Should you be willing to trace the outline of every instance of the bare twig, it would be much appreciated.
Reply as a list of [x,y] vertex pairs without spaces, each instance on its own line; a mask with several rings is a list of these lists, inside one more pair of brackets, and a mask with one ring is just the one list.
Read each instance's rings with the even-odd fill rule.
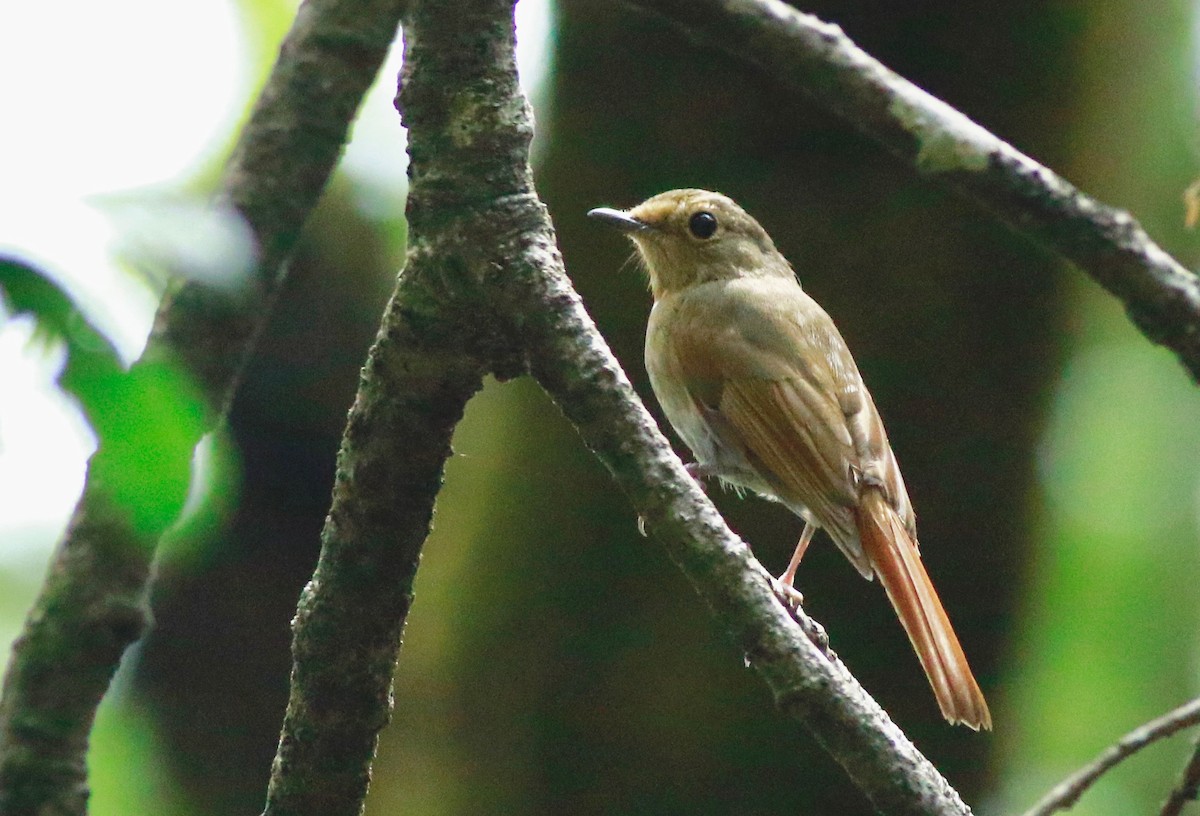
[[102,443],[89,464],[88,480],[65,537],[59,544],[46,582],[13,651],[0,700],[0,812],[7,816],[84,814],[88,795],[85,758],[94,713],[127,646],[139,637],[146,623],[145,596],[150,560],[161,534],[183,505],[192,450],[202,434],[215,425],[232,398],[242,366],[283,279],[284,265],[303,223],[329,177],[359,103],[380,67],[397,28],[403,0],[306,0],[226,171],[222,193],[247,221],[260,248],[259,273],[246,290],[235,294],[193,282],[183,283],[164,299],[145,353],[130,372],[131,379],[152,384],[158,374],[181,366],[195,381],[204,413],[167,448],[146,445],[151,461],[167,461],[175,476],[154,516],[135,513],[123,499],[120,469],[138,454]]
[[1160,812],[1160,816],[1179,816],[1187,803],[1196,801],[1200,794],[1200,740],[1195,745],[1192,754],[1181,775],[1180,781],[1169,795]]
[[797,11],[779,0],[626,0],[629,4],[664,15],[707,44],[760,67],[779,83],[810,95],[929,178],[985,206],[1018,231],[1076,264],[1123,303],[1130,317],[1148,339],[1171,349],[1196,380],[1200,380],[1200,280],[1152,241],[1132,216],[1088,197],[1053,172],[1013,148],[953,108],[899,76],[853,44],[839,28]]
[[[510,0],[462,0],[449,15],[442,4],[417,0],[410,17],[401,97],[410,143],[410,257],[368,365],[344,441],[333,507],[323,538],[321,566],[305,594],[295,628],[293,687],[267,805],[267,814],[353,814],[362,803],[376,734],[387,719],[388,664],[397,654],[411,583],[452,424],[484,368],[504,379],[529,370],[552,396],[626,491],[638,513],[667,548],[774,693],[781,710],[809,728],[881,812],[895,814],[969,814],[957,794],[837,660],[804,635],[817,627],[800,612],[803,630],[772,594],[769,576],[701,494],[638,399],[564,274],[549,218],[533,189],[527,154],[532,125],[516,79]],[[349,712],[334,703],[358,700]],[[399,515],[392,503],[408,501]]]
[[1059,810],[1066,810],[1073,806],[1087,789],[1112,768],[1130,756],[1156,741],[1172,735],[1183,729],[1200,723],[1200,698],[1175,709],[1168,713],[1133,730],[1099,755],[1095,760],[1060,783],[1023,816],[1047,816]]

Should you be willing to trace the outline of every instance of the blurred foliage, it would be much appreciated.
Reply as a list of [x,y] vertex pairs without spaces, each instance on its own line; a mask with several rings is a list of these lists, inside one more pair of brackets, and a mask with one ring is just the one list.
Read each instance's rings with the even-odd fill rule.
[[108,485],[114,501],[126,508],[138,530],[164,530],[180,514],[190,483],[192,450],[202,433],[203,403],[184,373],[167,362],[140,363],[125,371],[111,342],[88,321],[63,289],[31,266],[13,258],[0,258],[0,291],[12,312],[34,316],[38,328],[35,337],[64,343],[67,357],[58,381],[64,390],[77,399],[99,443],[91,465],[91,477]]
[[[1145,343],[1107,297],[979,212],[929,187],[830,116],[733,61],[694,48],[665,23],[599,0],[563,0],[538,114],[538,177],[572,277],[640,392],[649,396],[640,355],[648,298],[623,244],[582,217],[592,205],[627,205],[668,187],[705,185],[732,194],[761,220],[845,333],[885,417],[920,515],[924,556],[994,707],[994,737],[945,727],[888,603],[819,538],[798,581],[842,658],[982,813],[1022,808],[1122,733],[1196,693],[1196,500],[1200,469],[1199,395],[1170,355]],[[422,565],[396,683],[396,722],[384,733],[368,813],[869,813],[869,807],[808,736],[775,714],[769,697],[658,546],[639,537],[630,507],[560,414],[532,382],[490,383],[467,408]],[[343,422],[403,248],[405,227],[357,175],[336,179],[313,219],[224,431],[201,446],[191,497],[159,556],[154,628],[125,663],[99,716],[91,756],[94,813],[243,814],[260,809],[287,692],[289,620],[314,563]],[[1190,7],[1174,0],[1148,15],[1134,0],[971,5],[935,0],[901,8],[867,0],[807,4],[881,59],[1108,202],[1128,207],[1182,260],[1195,261],[1194,241],[1182,233],[1177,194],[1195,174]],[[62,380],[114,454],[105,468],[155,524],[183,506],[188,474],[177,456],[200,410],[177,372],[149,366],[133,379],[69,296],[23,261],[0,265],[8,308],[31,312],[68,352]],[[1150,812],[1182,763],[1183,740],[1134,760],[1077,807],[1076,813]],[[801,525],[778,507],[714,492],[714,499],[773,571],[782,567]],[[286,0],[239,0],[252,75],[263,78],[292,12]],[[183,184],[208,191],[218,175],[215,162]]]
[[93,427],[104,424],[105,407],[115,383],[125,376],[124,367],[112,343],[83,315],[70,295],[51,279],[32,265],[18,258],[0,256],[0,299],[10,317],[30,316],[35,320],[34,340],[43,345],[61,343],[65,346],[66,358],[57,381],[64,391],[76,399]]

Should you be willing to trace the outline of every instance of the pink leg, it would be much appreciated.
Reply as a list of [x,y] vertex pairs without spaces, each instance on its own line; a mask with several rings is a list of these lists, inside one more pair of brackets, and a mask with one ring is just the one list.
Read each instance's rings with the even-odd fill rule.
[[789,588],[793,588],[796,572],[815,532],[816,526],[810,522],[806,521],[803,531],[787,568],[780,578],[780,582]]

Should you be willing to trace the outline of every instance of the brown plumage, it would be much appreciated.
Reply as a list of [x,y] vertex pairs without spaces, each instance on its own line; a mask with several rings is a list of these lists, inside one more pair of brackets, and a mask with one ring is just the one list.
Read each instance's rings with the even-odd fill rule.
[[652,386],[668,419],[696,456],[699,472],[778,500],[806,521],[805,531],[782,581],[788,588],[814,528],[822,526],[863,577],[879,576],[925,670],[945,718],[976,729],[992,727],[989,710],[919,556],[912,505],[878,413],[842,337],[826,312],[801,289],[791,268],[759,224],[728,197],[701,190],[677,190],[661,194],[626,212],[599,208],[589,214],[624,230],[634,241],[647,270],[655,304],[648,324],[645,359]]

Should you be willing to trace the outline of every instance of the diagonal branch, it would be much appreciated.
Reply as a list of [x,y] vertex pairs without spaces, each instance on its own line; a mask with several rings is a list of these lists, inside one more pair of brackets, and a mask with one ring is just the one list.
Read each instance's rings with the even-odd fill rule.
[[[85,813],[88,794],[85,757],[94,713],[127,646],[139,637],[146,624],[145,596],[151,558],[158,539],[183,506],[192,451],[202,434],[216,425],[232,398],[244,362],[269,313],[298,234],[334,167],[355,112],[395,37],[404,0],[306,0],[226,170],[222,195],[245,217],[260,248],[258,275],[244,291],[234,293],[187,281],[165,297],[145,352],[129,373],[131,381],[147,383],[180,365],[196,382],[203,414],[166,449],[154,446],[155,439],[134,440],[150,461],[166,460],[176,476],[156,515],[139,514],[126,503],[119,465],[129,466],[131,451],[103,441],[90,463],[85,489],[38,598],[13,651],[0,700],[0,811],[8,816]],[[125,414],[139,414],[140,404],[127,405]]]
[[1098,202],[946,104],[899,76],[853,44],[840,28],[798,11],[779,0],[626,0],[630,5],[666,16],[701,42],[756,65],[782,85],[806,93],[929,178],[986,207],[1014,229],[1074,263],[1123,303],[1129,316],[1148,339],[1171,349],[1194,378],[1200,381],[1200,280],[1152,241],[1131,215]]
[[1175,709],[1133,730],[1103,752],[1094,761],[1070,776],[1054,788],[1023,816],[1049,816],[1056,811],[1069,809],[1078,801],[1082,794],[1106,773],[1121,762],[1154,742],[1173,735],[1183,729],[1200,723],[1200,698]]

